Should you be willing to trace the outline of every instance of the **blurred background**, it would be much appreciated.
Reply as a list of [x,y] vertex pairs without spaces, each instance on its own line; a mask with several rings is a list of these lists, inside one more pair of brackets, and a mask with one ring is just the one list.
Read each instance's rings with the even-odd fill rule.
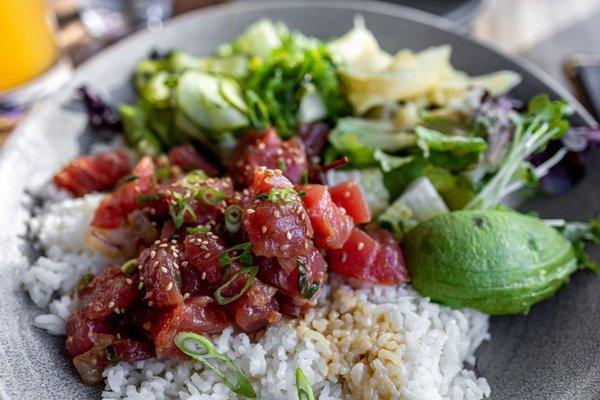
[[[138,30],[160,31],[168,19],[183,13],[224,2],[224,0],[0,0],[0,105],[0,146],[31,106],[54,91],[67,81],[77,66],[111,44]],[[449,19],[461,25],[469,34],[486,42],[492,43],[510,53],[518,54],[531,61],[576,94],[598,119],[600,106],[600,11],[600,0],[389,0],[392,2],[422,9]]]

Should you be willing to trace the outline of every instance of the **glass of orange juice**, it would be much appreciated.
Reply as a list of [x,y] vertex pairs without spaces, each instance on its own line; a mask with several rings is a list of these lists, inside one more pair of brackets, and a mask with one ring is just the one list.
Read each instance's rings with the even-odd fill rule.
[[0,0],[0,115],[4,110],[13,109],[22,109],[41,96],[54,90],[70,76],[71,66],[65,58],[60,56],[60,50],[55,38],[55,18],[45,0]]

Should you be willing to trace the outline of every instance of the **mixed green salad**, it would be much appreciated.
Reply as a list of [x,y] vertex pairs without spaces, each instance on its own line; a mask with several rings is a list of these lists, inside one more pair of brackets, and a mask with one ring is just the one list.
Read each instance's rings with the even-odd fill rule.
[[250,131],[273,127],[283,139],[298,135],[303,139],[311,166],[304,179],[332,184],[356,179],[379,225],[389,230],[402,245],[414,287],[422,294],[452,307],[471,307],[492,314],[525,313],[533,304],[554,294],[578,267],[595,271],[599,267],[586,255],[585,242],[600,243],[600,219],[585,223],[570,223],[560,220],[547,221],[509,209],[510,205],[537,192],[540,182],[575,150],[564,143],[572,143],[576,131],[568,126],[569,104],[539,94],[524,104],[506,95],[520,82],[520,76],[512,71],[500,71],[473,78],[451,66],[451,47],[442,45],[417,52],[404,50],[392,55],[383,50],[361,20],[346,34],[329,42],[308,37],[281,24],[264,19],[252,25],[236,39],[219,47],[214,54],[202,58],[182,51],[156,52],[137,65],[133,81],[139,97],[136,103],[120,105],[117,116],[95,96],[88,93],[86,99],[95,127],[122,129],[128,142],[141,154],[158,155],[181,143],[194,141],[224,164],[236,142]]

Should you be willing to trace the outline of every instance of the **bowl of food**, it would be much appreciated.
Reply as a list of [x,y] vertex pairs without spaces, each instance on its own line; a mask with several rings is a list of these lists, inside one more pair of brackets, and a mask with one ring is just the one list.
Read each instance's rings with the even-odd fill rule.
[[2,242],[0,261],[1,376],[0,393],[7,398],[260,399],[372,399],[593,398],[597,392],[596,319],[598,280],[594,275],[598,253],[585,245],[598,242],[598,156],[589,152],[599,139],[590,116],[570,95],[532,67],[466,37],[450,23],[410,9],[370,2],[263,2],[220,6],[177,18],[160,33],[137,33],[82,66],[68,85],[31,112],[3,150],[0,159]]

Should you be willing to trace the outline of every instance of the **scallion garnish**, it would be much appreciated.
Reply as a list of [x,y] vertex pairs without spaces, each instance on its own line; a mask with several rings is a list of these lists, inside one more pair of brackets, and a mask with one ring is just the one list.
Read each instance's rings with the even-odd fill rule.
[[165,167],[157,168],[154,174],[154,176],[158,181],[159,182],[163,182],[167,180],[170,176],[170,167],[168,166],[163,166]]
[[140,178],[137,175],[133,174],[130,175],[128,175],[120,179],[117,183],[117,185],[122,185],[136,180]]
[[216,206],[220,201],[225,199],[226,195],[222,192],[216,189],[212,188],[201,188],[196,192],[195,198],[199,200],[202,204],[207,205]]
[[136,258],[128,260],[121,265],[121,271],[125,274],[129,274],[133,272],[136,268],[138,263]]
[[[213,296],[219,305],[225,305],[230,303],[236,300],[242,296],[250,287],[255,279],[258,271],[258,266],[251,266],[249,267],[245,267],[241,269],[234,274],[221,286],[213,293]],[[238,293],[231,297],[224,297],[222,293],[225,289],[229,287],[236,279],[245,274],[249,276],[248,277],[246,283],[242,289]]]
[[[222,267],[226,267],[230,266],[233,262],[238,261],[242,263],[242,265],[247,267],[252,265],[252,255],[251,251],[252,247],[251,241],[246,243],[242,243],[231,247],[223,252],[219,254],[219,262]],[[235,255],[231,256],[240,250],[242,253]]]
[[206,233],[210,231],[210,229],[211,229],[209,225],[200,225],[202,226],[194,227],[188,227],[186,230],[188,233],[193,235]]
[[298,290],[304,299],[309,299],[313,297],[313,296],[319,288],[319,282],[309,282],[306,271],[306,263],[304,259],[300,257],[297,257],[297,265],[298,271],[297,286]]
[[281,160],[280,159],[277,163],[277,169],[282,170],[280,171],[285,171],[286,167],[286,165],[285,161]]
[[[189,332],[180,332],[175,336],[174,341],[175,345],[185,354],[202,363],[217,374],[223,383],[235,393],[248,398],[256,398],[256,394],[250,382],[235,364],[232,359],[218,352],[212,342],[204,336]],[[233,373],[235,379],[235,383],[231,382],[217,367],[210,362],[210,359],[215,359],[223,362]]]
[[188,172],[183,179],[184,181],[188,183],[193,184],[205,181],[208,177],[204,171],[200,170],[193,170],[189,172]]
[[139,204],[143,204],[151,202],[160,200],[162,197],[162,195],[158,193],[154,193],[152,194],[138,195],[136,198],[136,202]]
[[224,214],[225,224],[226,229],[231,233],[237,233],[241,226],[241,222],[242,210],[240,206],[234,204],[227,207]]
[[188,200],[179,193],[175,193],[174,195],[176,206],[169,204],[169,212],[175,225],[177,229],[181,227],[185,221],[185,216],[186,212],[189,213],[195,223],[197,221],[197,217],[194,210],[187,201]]
[[295,371],[298,400],[315,400],[314,394],[312,388],[309,383],[307,378],[303,371],[300,367],[297,367]]

